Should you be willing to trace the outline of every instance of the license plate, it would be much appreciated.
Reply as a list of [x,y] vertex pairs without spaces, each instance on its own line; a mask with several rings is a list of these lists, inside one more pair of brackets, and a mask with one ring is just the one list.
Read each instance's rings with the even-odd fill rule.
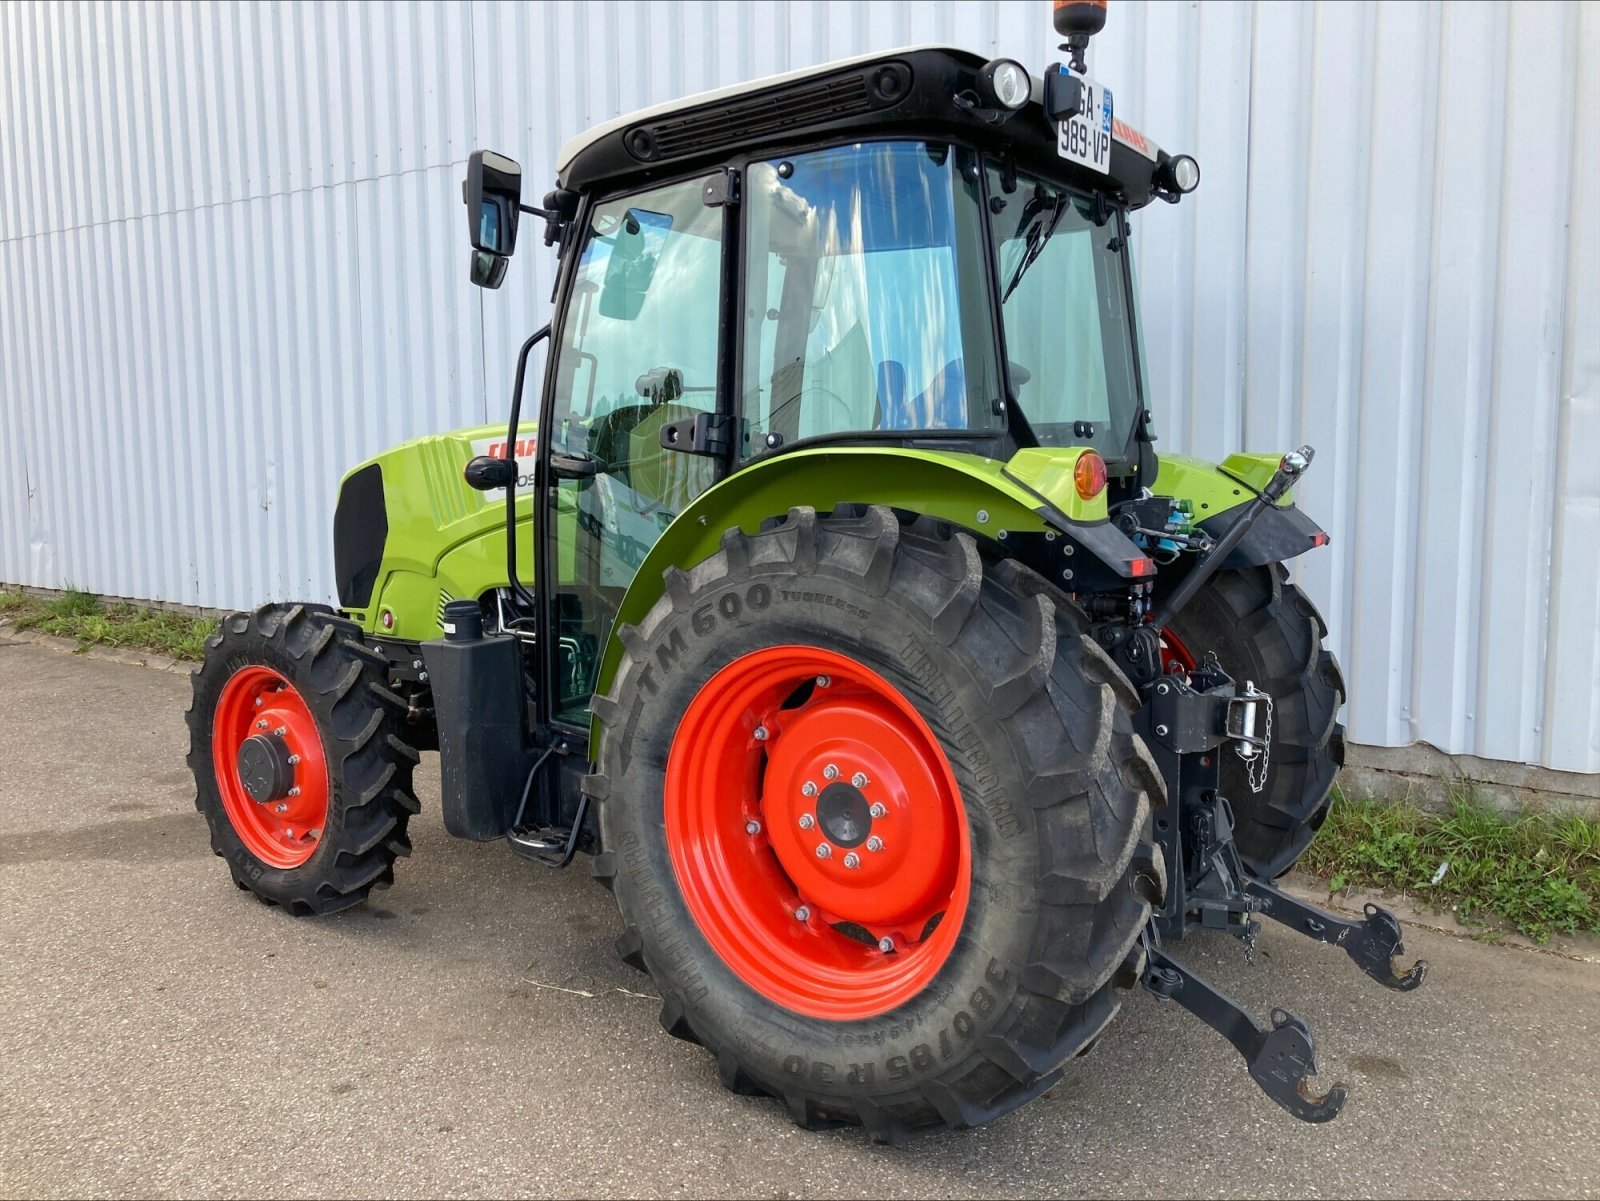
[[1101,173],[1109,174],[1113,121],[1112,91],[1099,83],[1062,67],[1064,72],[1075,76],[1083,85],[1085,102],[1081,113],[1059,122],[1058,153],[1064,158]]

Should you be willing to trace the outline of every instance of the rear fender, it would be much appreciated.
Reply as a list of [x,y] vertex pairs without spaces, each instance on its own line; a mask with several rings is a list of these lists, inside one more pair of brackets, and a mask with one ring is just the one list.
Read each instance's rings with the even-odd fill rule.
[[[1220,538],[1240,519],[1277,470],[1281,455],[1252,453],[1231,455],[1218,465],[1188,455],[1161,454],[1154,493],[1189,502],[1195,523],[1213,538]],[[1219,566],[1231,569],[1283,561],[1329,543],[1329,535],[1293,504],[1292,493],[1285,493],[1276,506],[1260,515],[1244,538]]]
[[[1153,571],[1153,564],[1107,520],[1104,494],[1083,502],[1070,487],[1062,490],[1060,464],[1065,461],[1067,482],[1080,448],[1057,452],[1054,472],[1038,461],[1008,464],[976,455],[894,447],[820,447],[777,455],[738,471],[700,495],[673,522],[646,555],[624,598],[601,661],[596,687],[600,694],[611,688],[623,653],[619,630],[640,623],[665,590],[663,575],[669,567],[686,570],[717,552],[725,530],[737,527],[753,535],[764,520],[785,515],[792,507],[808,506],[824,513],[845,504],[879,504],[944,520],[995,540],[1035,536],[1086,550],[1119,577],[1133,579]],[[597,718],[591,724],[591,757],[597,754],[601,725]]]

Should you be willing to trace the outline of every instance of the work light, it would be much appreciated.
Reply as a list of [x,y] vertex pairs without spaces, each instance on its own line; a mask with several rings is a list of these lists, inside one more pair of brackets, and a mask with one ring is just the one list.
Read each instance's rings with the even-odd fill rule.
[[1031,81],[1027,71],[1020,63],[1009,59],[996,59],[985,65],[978,75],[979,87],[990,107],[1014,111],[1024,106],[1031,96]]

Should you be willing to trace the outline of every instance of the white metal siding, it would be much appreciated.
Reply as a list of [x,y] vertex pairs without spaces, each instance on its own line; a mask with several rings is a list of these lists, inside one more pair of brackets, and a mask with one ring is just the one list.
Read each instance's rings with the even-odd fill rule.
[[[522,159],[537,193],[564,138],[621,112],[706,88],[897,44],[946,40],[1039,66],[1055,56],[1045,0],[998,3],[766,3],[4,4],[0,17],[0,581],[214,605],[331,595],[331,509],[340,472],[397,439],[503,415],[515,345],[547,313],[551,263],[530,238],[501,293],[468,285],[458,179],[470,148],[491,145]],[[1592,773],[1600,764],[1600,9],[1576,3],[1119,3],[1092,56],[1123,117],[1202,162],[1202,189],[1175,209],[1158,204],[1135,219],[1143,308],[1161,445],[1209,456],[1313,442],[1321,453],[1300,500],[1335,535],[1332,548],[1298,563],[1299,576],[1324,609],[1351,685],[1351,736],[1377,746],[1425,740],[1446,750]]]

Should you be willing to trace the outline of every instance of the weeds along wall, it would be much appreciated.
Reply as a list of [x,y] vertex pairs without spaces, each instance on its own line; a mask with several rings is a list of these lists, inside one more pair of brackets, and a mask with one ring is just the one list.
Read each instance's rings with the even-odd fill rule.
[[[342,469],[398,439],[503,416],[517,343],[547,314],[553,263],[530,237],[500,293],[470,287],[459,185],[468,151],[486,145],[519,157],[537,196],[564,138],[624,111],[710,87],[893,45],[944,40],[1039,67],[1054,58],[1047,3],[795,3],[6,4],[0,7],[0,581],[213,606],[332,597],[331,514]],[[1200,191],[1175,209],[1159,204],[1136,216],[1136,253],[1159,446],[1209,456],[1314,443],[1320,455],[1299,496],[1334,541],[1295,569],[1326,614],[1352,687],[1347,722],[1359,743],[1411,744],[1581,772],[1600,772],[1600,130],[1600,7],[1575,3],[1118,3],[1090,63],[1125,118],[1203,165]]]

